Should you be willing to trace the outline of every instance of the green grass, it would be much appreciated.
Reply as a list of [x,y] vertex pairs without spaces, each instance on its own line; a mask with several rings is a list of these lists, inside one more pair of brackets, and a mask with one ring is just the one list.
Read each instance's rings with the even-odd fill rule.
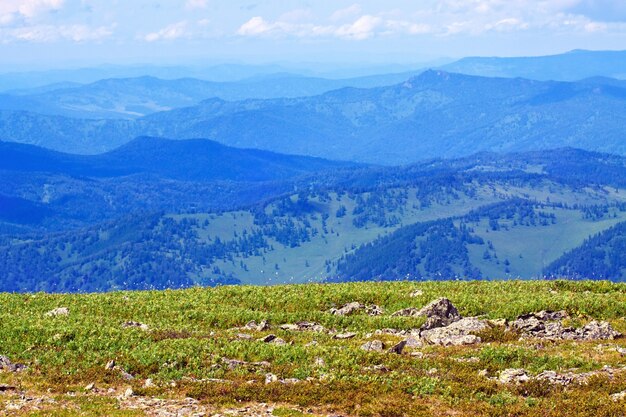
[[[509,367],[523,367],[532,373],[573,368],[585,371],[623,364],[623,359],[606,343],[549,342],[538,352],[534,341],[514,339],[493,331],[486,343],[468,347],[423,347],[423,358],[360,351],[359,346],[366,341],[366,334],[381,328],[411,329],[420,325],[424,319],[390,317],[391,312],[410,306],[419,307],[438,297],[449,297],[463,315],[513,319],[519,314],[545,309],[566,309],[581,324],[593,318],[607,320],[618,330],[626,333],[626,285],[603,282],[506,282],[459,282],[320,284],[266,287],[228,287],[155,292],[126,292],[82,295],[0,294],[0,353],[29,366],[27,373],[15,374],[0,373],[0,383],[14,383],[31,393],[61,395],[59,415],[75,415],[72,407],[86,415],[98,415],[99,410],[118,410],[115,399],[100,399],[97,407],[87,405],[79,398],[63,396],[69,391],[82,392],[86,384],[95,382],[98,387],[122,390],[131,384],[139,395],[174,397],[190,396],[217,407],[226,407],[243,402],[271,402],[340,411],[351,415],[447,415],[442,410],[470,415],[539,415],[591,415],[592,406],[599,410],[597,416],[618,416],[624,405],[611,402],[609,394],[626,389],[625,376],[567,390],[554,390],[530,397],[519,388],[502,386],[477,374],[483,368],[492,376]],[[335,341],[327,334],[282,331],[276,328],[263,332],[228,330],[252,320],[265,320],[274,325],[305,320],[316,321],[328,328],[358,332],[355,340]],[[353,300],[381,305],[386,313],[376,318],[363,315],[340,317],[327,314],[327,309]],[[268,361],[269,369],[250,366],[231,370],[221,364],[222,357],[252,362]],[[263,384],[266,371],[283,378],[297,378],[304,381],[295,385]],[[291,343],[285,347],[266,344],[254,340],[271,332]],[[103,369],[110,359],[137,378],[132,382],[124,381],[118,372]],[[122,328],[120,324],[131,319],[150,325],[150,331]],[[68,317],[45,317],[46,312],[63,305],[72,311]],[[579,401],[571,414],[563,414],[566,405],[578,397]],[[141,387],[145,378],[152,378],[158,387],[147,389]],[[380,337],[388,346],[401,339],[390,335]],[[207,378],[226,379],[228,383],[192,382]],[[253,335],[253,340],[237,340],[236,334],[243,332]],[[298,415],[288,407],[274,415]],[[409,294],[418,287],[424,294],[412,299]],[[479,358],[478,362],[461,362],[458,358]],[[378,371],[373,366],[382,364],[389,372]],[[135,415],[120,409],[116,415]],[[613,342],[625,347],[624,340]]]

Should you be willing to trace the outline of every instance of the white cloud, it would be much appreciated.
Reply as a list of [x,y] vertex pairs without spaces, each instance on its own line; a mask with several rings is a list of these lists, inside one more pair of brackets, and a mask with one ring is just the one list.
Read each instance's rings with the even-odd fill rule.
[[103,26],[99,27],[92,27],[80,24],[72,25],[38,25],[0,30],[0,39],[4,43],[15,41],[23,41],[41,43],[60,41],[86,42],[91,41],[101,41],[111,36],[115,25],[107,27]]
[[352,4],[351,6],[341,9],[335,11],[330,17],[331,21],[338,21],[353,17],[361,13],[362,9],[359,4]]
[[153,42],[161,40],[173,40],[188,36],[187,29],[188,25],[187,21],[181,21],[169,25],[156,32],[149,33],[142,38],[148,42]]
[[236,33],[242,36],[256,36],[268,33],[272,31],[274,27],[274,25],[266,21],[262,17],[258,16],[252,18],[241,26]]
[[381,25],[383,21],[381,18],[369,15],[362,16],[353,23],[341,26],[334,32],[338,37],[357,40],[362,40],[367,39],[373,36],[377,28]]
[[52,10],[57,10],[63,7],[65,0],[0,0],[0,25],[6,25],[12,23],[20,18],[25,19],[31,19],[44,12]]

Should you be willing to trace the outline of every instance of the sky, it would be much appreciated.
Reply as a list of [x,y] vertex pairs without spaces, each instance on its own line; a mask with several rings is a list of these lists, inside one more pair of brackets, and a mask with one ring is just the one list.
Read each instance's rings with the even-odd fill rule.
[[444,57],[457,58],[464,56],[523,56],[559,53],[574,49],[614,50],[626,48],[626,0],[308,0],[0,0],[0,65],[6,69],[56,68],[105,64],[177,64],[234,62],[247,63],[331,63],[408,64],[424,62]]

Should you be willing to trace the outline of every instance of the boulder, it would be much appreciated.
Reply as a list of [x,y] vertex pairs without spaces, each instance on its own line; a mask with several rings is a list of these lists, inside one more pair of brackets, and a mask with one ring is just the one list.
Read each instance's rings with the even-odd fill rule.
[[499,382],[504,383],[522,383],[531,380],[527,373],[526,369],[506,369],[500,373],[498,378]]
[[384,347],[384,345],[382,341],[378,340],[374,340],[366,342],[362,345],[361,345],[360,349],[367,351],[372,351],[379,352],[383,351]]
[[355,337],[356,335],[357,334],[352,332],[348,332],[346,333],[339,333],[334,335],[333,338],[333,339],[342,340],[350,339]]
[[446,326],[461,319],[461,316],[455,306],[446,298],[442,298],[435,300],[419,310],[415,308],[408,308],[394,312],[391,316],[416,317],[426,317],[427,319],[425,323],[421,326],[421,330],[426,330]]
[[68,308],[66,307],[59,307],[47,312],[45,316],[49,317],[68,316],[70,312]]
[[439,327],[422,331],[421,336],[422,340],[430,344],[445,346],[455,346],[476,344],[481,342],[481,338],[472,333],[483,331],[489,327],[486,320],[482,320],[472,317],[462,319],[444,327]]
[[403,351],[407,343],[406,339],[398,343],[390,348],[388,351],[388,353],[398,354],[402,354]]

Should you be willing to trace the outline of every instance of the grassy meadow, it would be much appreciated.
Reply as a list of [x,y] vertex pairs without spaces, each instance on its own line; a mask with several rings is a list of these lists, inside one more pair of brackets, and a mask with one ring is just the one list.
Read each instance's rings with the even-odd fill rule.
[[[392,334],[368,335],[381,328],[412,329],[422,325],[424,318],[390,316],[394,311],[408,307],[421,307],[438,297],[449,297],[462,315],[511,320],[521,314],[543,310],[566,310],[572,317],[565,323],[577,327],[593,319],[608,321],[618,331],[626,333],[626,283],[556,281],[454,282],[431,282],[365,283],[328,285],[316,284],[265,287],[235,286],[168,291],[85,294],[0,294],[0,354],[29,367],[19,373],[0,372],[0,383],[13,388],[0,391],[0,415],[67,416],[91,415],[140,416],[146,411],[125,408],[119,396],[130,387],[137,398],[180,399],[190,397],[216,411],[250,403],[280,404],[273,415],[300,415],[308,411],[317,415],[372,416],[569,416],[617,417],[626,415],[626,401],[613,401],[609,395],[626,390],[626,372],[564,387],[535,383],[503,384],[491,379],[507,368],[525,368],[531,375],[546,370],[562,371],[575,368],[579,372],[624,366],[626,359],[615,349],[626,348],[626,341],[552,341],[524,339],[498,325],[481,334],[482,344],[452,347],[427,346],[397,354],[364,351],[358,347],[369,340],[382,340],[388,348],[403,339]],[[385,310],[382,316],[355,315],[335,317],[328,310],[352,301],[378,305]],[[329,333],[281,330],[279,324],[312,321],[339,332],[355,332],[354,339],[337,340]],[[14,407],[21,393],[47,399],[39,407]],[[271,327],[261,331],[238,328],[250,321],[267,320]],[[269,372],[281,379],[298,378],[298,383],[264,383]],[[272,333],[287,342],[284,346],[256,340]],[[48,316],[47,311],[67,306],[70,315]],[[247,362],[231,369],[222,358]],[[121,326],[130,321],[146,324],[148,329]],[[117,369],[105,369],[105,364],[114,359]],[[422,290],[421,295],[410,297],[414,290]],[[146,378],[154,382],[146,387]]]

